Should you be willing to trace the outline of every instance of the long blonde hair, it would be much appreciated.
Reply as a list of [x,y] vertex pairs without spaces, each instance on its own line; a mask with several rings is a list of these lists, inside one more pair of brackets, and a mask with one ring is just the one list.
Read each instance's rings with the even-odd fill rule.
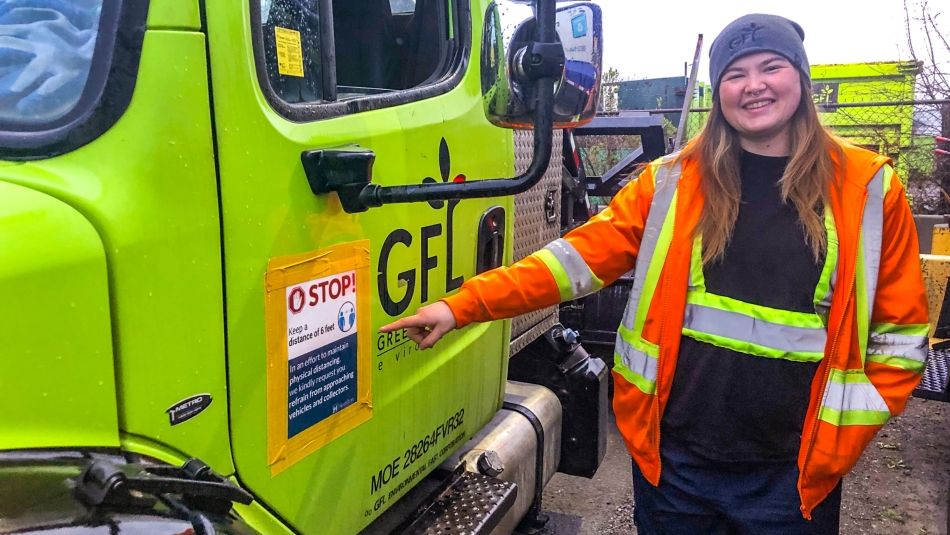
[[[835,173],[834,153],[841,162],[841,148],[835,137],[821,125],[812,98],[811,88],[803,78],[801,99],[798,108],[790,119],[790,158],[780,182],[783,202],[790,202],[795,206],[809,246],[818,261],[826,249],[826,236],[823,218],[823,211]],[[721,259],[732,234],[738,213],[741,196],[740,161],[742,151],[737,131],[726,121],[717,98],[714,98],[710,116],[702,132],[682,150],[679,159],[696,159],[700,168],[702,190],[705,200],[699,224],[696,231],[702,233],[704,265]]]

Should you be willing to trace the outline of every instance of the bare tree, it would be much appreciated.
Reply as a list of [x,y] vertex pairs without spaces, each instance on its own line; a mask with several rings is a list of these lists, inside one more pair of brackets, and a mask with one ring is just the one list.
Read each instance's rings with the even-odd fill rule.
[[[939,18],[943,15],[931,6],[929,0],[904,0],[905,28],[908,49],[911,56],[920,66],[917,78],[917,99],[943,102],[918,109],[915,125],[919,135],[933,139],[933,136],[950,137],[950,104],[944,102],[950,98],[950,80],[947,75],[950,70],[950,43],[947,39],[948,32],[946,24]],[[932,152],[931,143],[930,157],[934,158],[930,176],[908,176],[909,181],[916,179],[936,185],[945,192],[950,192],[950,157],[939,155]],[[943,194],[935,208],[938,213],[950,213],[950,205]]]
[[618,85],[621,80],[620,73],[616,68],[610,67],[602,73],[601,87],[600,112],[616,112],[618,108],[619,89]]
[[950,98],[950,80],[947,76],[947,63],[950,59],[950,44],[946,38],[947,30],[942,30],[939,20],[941,13],[933,11],[928,0],[918,0],[912,4],[904,0],[905,28],[908,48],[913,59],[920,62],[922,67],[918,77],[918,92],[922,98],[933,100]]

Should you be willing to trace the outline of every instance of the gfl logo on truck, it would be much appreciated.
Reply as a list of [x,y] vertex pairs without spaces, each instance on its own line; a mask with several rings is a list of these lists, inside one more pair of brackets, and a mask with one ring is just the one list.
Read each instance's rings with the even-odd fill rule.
[[[420,240],[418,267],[400,272],[396,277],[406,285],[405,293],[397,302],[392,296],[387,279],[390,256],[397,245],[408,247],[413,244],[413,234],[402,228],[395,229],[386,237],[380,252],[377,269],[378,293],[384,311],[391,316],[398,316],[407,309],[415,292],[418,277],[421,304],[428,301],[429,272],[439,265],[438,257],[430,254],[430,240],[443,234],[443,225],[439,223],[421,227],[419,232]],[[436,209],[446,206],[446,221],[445,226],[446,248],[445,293],[461,287],[464,276],[453,276],[454,228],[453,219],[458,200],[440,201],[429,201],[429,205]],[[450,156],[446,141],[442,137],[439,149],[439,162],[442,182],[448,182],[450,177]],[[452,178],[453,182],[463,182],[466,176],[460,174]],[[427,183],[437,182],[433,177],[426,177],[422,182]]]

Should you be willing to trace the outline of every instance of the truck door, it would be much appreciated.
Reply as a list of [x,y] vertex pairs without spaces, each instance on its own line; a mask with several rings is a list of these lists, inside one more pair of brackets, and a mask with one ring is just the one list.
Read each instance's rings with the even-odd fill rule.
[[508,327],[483,325],[452,334],[423,355],[403,334],[380,335],[377,328],[455,289],[475,271],[478,222],[495,205],[511,212],[510,200],[492,199],[390,205],[354,215],[344,212],[336,193],[314,195],[301,163],[302,152],[323,149],[330,163],[346,161],[345,151],[371,151],[373,182],[385,185],[454,181],[513,175],[513,135],[485,121],[476,64],[483,8],[458,0],[245,0],[245,2],[205,2],[221,202],[227,324],[229,402],[232,448],[238,478],[263,503],[299,531],[310,533],[355,532],[370,522],[487,421],[502,403]]

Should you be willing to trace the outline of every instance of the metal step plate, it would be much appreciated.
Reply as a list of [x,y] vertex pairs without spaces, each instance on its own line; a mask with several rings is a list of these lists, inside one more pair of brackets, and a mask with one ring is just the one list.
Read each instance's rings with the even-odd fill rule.
[[495,527],[514,503],[518,487],[513,483],[504,481],[477,473],[464,471],[451,487],[444,492],[432,506],[407,529],[404,533],[434,535],[464,535],[487,534]]
[[948,366],[950,363],[950,349],[938,349],[930,348],[928,352],[928,361],[921,381],[914,393],[914,397],[943,401],[950,401],[950,393],[948,393]]

